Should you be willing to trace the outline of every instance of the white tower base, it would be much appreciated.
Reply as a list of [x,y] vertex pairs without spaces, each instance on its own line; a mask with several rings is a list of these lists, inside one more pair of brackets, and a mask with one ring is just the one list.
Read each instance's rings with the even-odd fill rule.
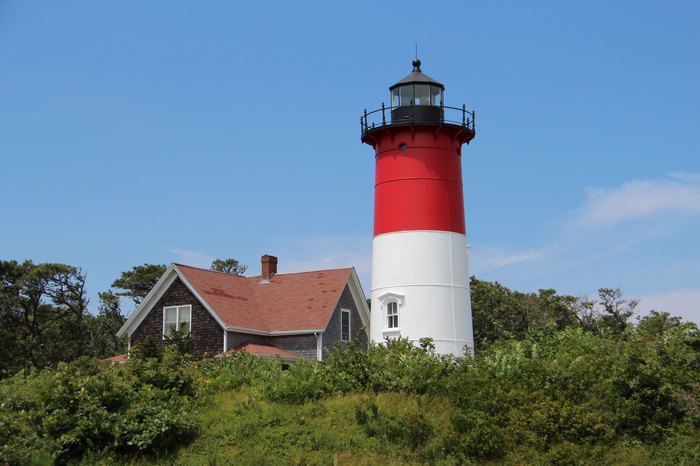
[[[404,337],[417,344],[422,337],[432,337],[438,354],[464,355],[465,344],[473,352],[473,339],[469,281],[469,254],[465,235],[457,233],[440,231],[402,231],[375,236],[373,242],[370,338],[378,344],[388,338]],[[398,303],[398,328],[392,328],[387,312],[392,302]]]

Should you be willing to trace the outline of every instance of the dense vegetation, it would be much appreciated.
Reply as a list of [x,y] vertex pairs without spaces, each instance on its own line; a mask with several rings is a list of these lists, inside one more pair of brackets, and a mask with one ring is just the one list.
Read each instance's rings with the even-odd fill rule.
[[654,314],[620,334],[597,332],[574,326],[559,330],[553,325],[521,338],[495,341],[473,357],[455,359],[436,355],[428,339],[418,348],[403,340],[372,347],[366,352],[351,344],[322,363],[299,362],[282,372],[279,363],[240,353],[224,360],[191,361],[172,345],[156,358],[147,358],[137,352],[128,365],[120,366],[85,358],[49,370],[19,374],[0,383],[0,462],[27,463],[122,461],[239,464],[327,464],[335,461],[370,464],[378,462],[456,464],[492,460],[514,463],[698,463],[700,459],[700,336],[696,327],[664,314]]
[[[136,348],[128,365],[117,365],[100,359],[121,349],[112,336],[123,320],[119,308],[120,295],[140,302],[164,268],[145,264],[123,274],[101,298],[99,316],[87,314],[83,273],[67,265],[0,262],[0,464],[129,463],[230,464],[462,464],[481,462],[552,464],[700,464],[700,333],[695,325],[657,311],[631,325],[630,320],[637,302],[624,299],[619,289],[600,289],[596,299],[558,295],[553,289],[521,294],[501,285],[471,278],[476,354],[464,358],[438,357],[427,339],[418,348],[404,340],[390,341],[363,352],[353,344],[339,349],[324,363],[299,362],[282,372],[280,362],[238,353],[223,360],[194,361],[186,355],[188,339],[178,337],[162,352],[157,346]],[[212,269],[239,274],[246,268],[233,259],[214,263]]]
[[[41,369],[86,356],[103,358],[126,352],[126,341],[117,338],[116,333],[126,319],[122,314],[120,297],[130,298],[136,306],[144,299],[166,269],[165,265],[143,264],[124,272],[112,284],[112,288],[98,294],[99,300],[98,311],[96,316],[89,312],[85,286],[86,275],[80,268],[69,265],[56,263],[44,263],[36,264],[29,260],[22,262],[2,260],[0,264],[0,380],[21,370]],[[234,259],[214,259],[210,269],[239,276],[246,271],[247,266]]]

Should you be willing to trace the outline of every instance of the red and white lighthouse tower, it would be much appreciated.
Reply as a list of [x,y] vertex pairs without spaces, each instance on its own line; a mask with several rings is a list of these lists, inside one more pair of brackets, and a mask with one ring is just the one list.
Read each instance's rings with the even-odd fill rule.
[[461,146],[475,137],[474,112],[467,112],[465,105],[459,108],[444,106],[444,85],[422,73],[420,60],[414,59],[412,72],[390,88],[391,105],[361,116],[362,141],[373,146],[376,156],[373,251],[372,256],[371,315],[370,338],[376,342],[401,336],[415,342],[424,337],[432,337],[438,353],[463,355],[465,346],[473,347],[472,322],[469,283],[469,252],[467,247],[461,168]]

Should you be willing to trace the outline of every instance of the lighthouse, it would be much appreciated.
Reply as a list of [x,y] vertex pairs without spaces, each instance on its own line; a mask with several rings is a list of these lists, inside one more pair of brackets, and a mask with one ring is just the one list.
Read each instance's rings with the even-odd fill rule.
[[372,257],[370,338],[379,344],[386,339],[404,337],[417,344],[421,338],[431,337],[439,354],[463,355],[466,347],[473,348],[473,339],[469,281],[469,253],[466,236],[461,160],[462,145],[475,137],[474,112],[467,111],[466,106],[450,107],[444,104],[444,85],[421,72],[421,61],[415,58],[411,74],[390,87],[390,105],[362,114],[361,119],[361,140],[375,148],[375,188]]

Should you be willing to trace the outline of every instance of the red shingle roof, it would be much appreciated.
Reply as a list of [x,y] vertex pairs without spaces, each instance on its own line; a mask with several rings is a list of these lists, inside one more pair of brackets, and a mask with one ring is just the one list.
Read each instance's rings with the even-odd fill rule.
[[295,353],[278,348],[272,345],[258,343],[246,342],[234,348],[233,351],[244,351],[255,355],[264,356],[278,356],[284,358],[300,358],[301,356]]
[[202,298],[227,326],[266,332],[288,332],[292,331],[324,329],[352,273],[352,268],[348,268],[274,275],[270,281],[262,282],[260,277],[239,277],[224,273],[177,264],[173,264]]
[[128,361],[128,355],[126,354],[120,354],[104,359],[106,361],[111,361],[117,363],[124,363]]

